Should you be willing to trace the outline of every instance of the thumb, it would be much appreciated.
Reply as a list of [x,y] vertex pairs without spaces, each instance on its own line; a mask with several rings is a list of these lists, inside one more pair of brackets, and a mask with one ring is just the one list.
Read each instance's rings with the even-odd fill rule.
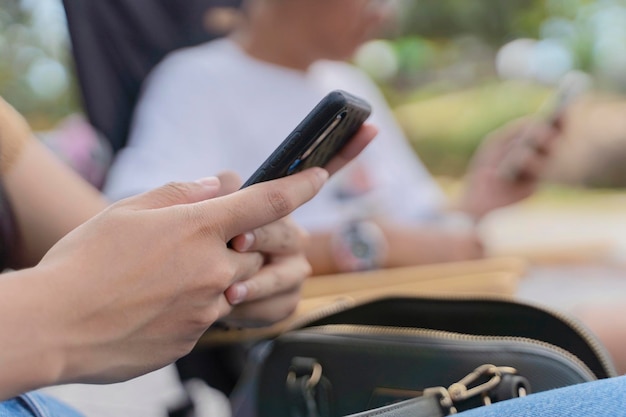
[[157,209],[176,205],[191,204],[217,197],[220,193],[221,185],[219,178],[215,177],[207,177],[191,182],[172,182],[152,190],[127,199],[123,204],[140,209]]

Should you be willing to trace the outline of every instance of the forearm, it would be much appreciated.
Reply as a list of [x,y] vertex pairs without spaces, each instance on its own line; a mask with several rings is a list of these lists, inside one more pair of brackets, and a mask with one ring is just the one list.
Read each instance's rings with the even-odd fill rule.
[[60,321],[51,306],[60,295],[49,292],[39,273],[33,269],[26,269],[21,271],[2,274],[0,278],[0,339],[2,344],[0,359],[0,400],[12,397],[20,393],[56,383],[60,378],[63,366],[62,350],[59,343],[63,338],[60,330]]
[[394,224],[384,224],[382,228],[388,240],[389,248],[386,264],[387,267],[396,267],[434,263],[451,262],[478,259],[484,256],[484,250],[481,239],[476,229],[454,230],[432,226],[410,226]]
[[[384,235],[387,247],[382,266],[386,268],[478,259],[484,256],[484,249],[480,238],[476,230],[452,231],[437,227],[431,227],[377,222]],[[306,252],[309,261],[313,269],[313,275],[322,275],[342,272],[338,265],[337,255],[332,244],[335,232],[318,232],[311,235]]]
[[19,238],[16,256],[17,266],[27,266],[36,263],[61,237],[105,208],[107,204],[99,192],[84,181],[61,162],[38,142],[32,141],[23,150],[20,157],[4,178],[6,189],[15,214],[19,233]]
[[29,134],[29,137],[15,138],[3,136],[2,141],[3,145],[14,140],[22,141],[19,152],[3,170],[2,180],[15,216],[18,234],[12,267],[16,268],[34,265],[46,253],[53,244],[70,231],[105,208],[107,204],[99,192],[67,167],[39,142]]

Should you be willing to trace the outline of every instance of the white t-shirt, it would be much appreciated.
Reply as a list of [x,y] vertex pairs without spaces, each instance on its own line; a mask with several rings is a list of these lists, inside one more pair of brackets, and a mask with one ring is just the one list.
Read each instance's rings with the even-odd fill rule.
[[272,152],[323,96],[334,89],[342,89],[365,99],[372,105],[373,111],[370,121],[379,127],[380,133],[371,145],[347,168],[334,177],[313,200],[294,212],[294,219],[310,230],[329,229],[355,216],[380,214],[400,221],[425,219],[440,210],[443,200],[442,193],[411,148],[378,89],[365,74],[349,64],[338,62],[318,62],[306,72],[292,70],[253,59],[231,40],[223,39],[172,53],[151,74],[137,109],[128,146],[121,151],[110,172],[104,192],[115,200],[145,191],[170,181],[189,181],[233,169],[245,180]]

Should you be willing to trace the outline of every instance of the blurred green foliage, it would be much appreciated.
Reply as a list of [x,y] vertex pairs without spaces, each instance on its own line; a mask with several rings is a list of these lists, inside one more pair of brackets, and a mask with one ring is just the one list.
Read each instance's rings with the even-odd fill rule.
[[[626,0],[475,0],[469,1],[447,0],[426,0],[410,1],[398,0],[401,7],[399,26],[389,37],[388,46],[396,55],[396,73],[392,76],[378,77],[378,81],[412,143],[426,165],[435,174],[458,176],[464,172],[473,152],[487,133],[513,119],[533,113],[549,95],[555,85],[542,84],[545,80],[533,83],[503,81],[496,70],[495,61],[499,49],[508,42],[520,38],[534,38],[544,47],[557,48],[569,60],[572,69],[583,70],[593,75],[596,87],[614,93],[626,93]],[[549,69],[551,61],[539,65]]]
[[[398,25],[390,32],[390,40],[383,47],[396,60],[387,64],[378,81],[419,153],[433,173],[454,175],[462,172],[470,156],[485,134],[509,120],[534,111],[550,89],[545,86],[500,81],[494,64],[497,52],[505,43],[520,38],[532,38],[551,42],[569,53],[574,67],[594,73],[599,86],[612,91],[626,91],[626,0],[395,0],[400,9]],[[60,0],[0,0],[0,94],[26,115],[35,128],[47,128],[63,117],[80,109],[62,8]],[[383,62],[375,58],[371,62]]]
[[495,46],[500,45],[509,40],[519,37],[537,36],[540,24],[549,16],[545,0],[474,0],[470,1],[448,0],[420,0],[406,2],[401,17],[401,31],[405,34],[412,34],[430,38],[450,39],[465,34],[472,34]]
[[420,156],[431,172],[437,175],[459,176],[463,174],[471,156],[486,135],[512,120],[535,112],[549,95],[549,89],[524,82],[490,82],[477,87],[419,100],[414,100],[397,107],[395,111],[398,120]]
[[29,122],[36,128],[49,128],[58,120],[78,110],[77,93],[71,69],[71,60],[64,19],[60,2],[55,0],[0,0],[0,94],[28,118]]

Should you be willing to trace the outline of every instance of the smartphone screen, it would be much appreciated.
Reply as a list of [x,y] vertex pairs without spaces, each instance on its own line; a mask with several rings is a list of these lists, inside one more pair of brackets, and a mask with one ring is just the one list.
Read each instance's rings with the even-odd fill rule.
[[324,97],[244,184],[242,188],[261,182],[267,181],[293,174],[314,166],[324,167],[346,144],[354,135],[369,116],[371,112],[371,107],[366,101],[347,92],[340,90],[334,90]]

